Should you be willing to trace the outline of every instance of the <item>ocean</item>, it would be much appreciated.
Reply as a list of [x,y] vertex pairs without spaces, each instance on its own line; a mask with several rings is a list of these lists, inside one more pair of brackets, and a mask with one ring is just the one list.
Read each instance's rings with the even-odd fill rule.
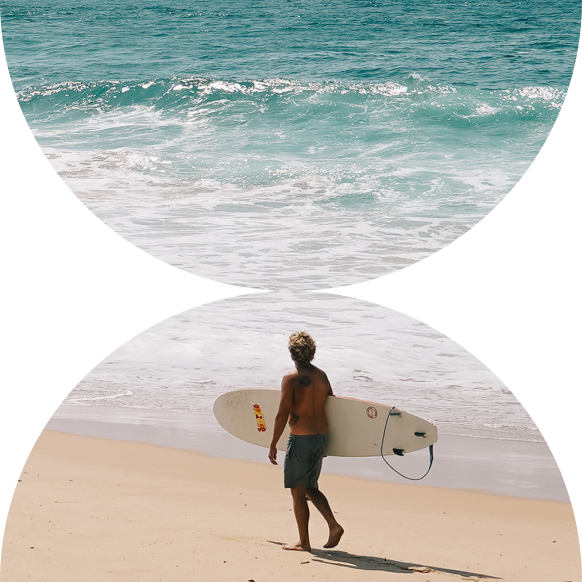
[[401,269],[441,249],[471,228],[504,198],[535,158],[560,111],[573,69],[580,32],[580,2],[536,1],[318,0],[82,2],[47,0],[0,2],[5,51],[16,94],[33,134],[60,177],[91,211],[130,242],[172,265],[214,280],[272,291],[266,294],[204,306],[160,324],[120,348],[85,378],[66,400],[67,409],[120,409],[210,416],[213,399],[221,392],[243,386],[276,387],[289,364],[285,343],[290,332],[303,327],[314,333],[320,349],[316,362],[326,369],[338,393],[397,405],[434,421],[442,433],[456,437],[538,443],[543,440],[529,416],[505,386],[469,353],[427,326],[384,308],[306,291],[357,283]]
[[131,242],[173,265],[219,281],[269,289],[313,289],[349,284],[383,275],[417,261],[452,242],[487,214],[511,189],[535,157],[548,134],[563,102],[573,68],[580,28],[580,2],[383,0],[299,1],[282,0],[93,2],[45,1],[0,3],[6,54],[15,89],[33,134],[65,182],[96,215]]

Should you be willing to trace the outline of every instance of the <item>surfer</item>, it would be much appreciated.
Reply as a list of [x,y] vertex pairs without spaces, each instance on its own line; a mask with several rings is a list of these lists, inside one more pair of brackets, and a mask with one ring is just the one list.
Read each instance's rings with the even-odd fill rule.
[[270,462],[276,465],[277,450],[276,445],[289,421],[290,433],[284,464],[284,485],[291,490],[294,512],[299,532],[299,543],[282,546],[286,550],[294,550],[311,551],[308,528],[309,514],[308,499],[319,510],[329,526],[329,538],[324,548],[332,548],[338,545],[344,531],[335,518],[326,497],[318,488],[318,480],[326,450],[328,427],[325,411],[326,398],[334,394],[325,372],[311,364],[316,350],[315,340],[305,332],[296,332],[290,335],[288,347],[296,369],[283,377],[279,408],[275,419],[273,436],[268,455]]

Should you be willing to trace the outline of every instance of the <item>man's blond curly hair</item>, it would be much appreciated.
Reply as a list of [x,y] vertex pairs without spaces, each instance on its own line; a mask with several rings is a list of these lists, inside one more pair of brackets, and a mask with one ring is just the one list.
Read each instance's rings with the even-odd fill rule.
[[291,356],[294,362],[303,363],[310,363],[314,358],[316,350],[316,344],[313,338],[309,334],[304,331],[298,331],[300,332],[295,332],[290,335],[288,346]]

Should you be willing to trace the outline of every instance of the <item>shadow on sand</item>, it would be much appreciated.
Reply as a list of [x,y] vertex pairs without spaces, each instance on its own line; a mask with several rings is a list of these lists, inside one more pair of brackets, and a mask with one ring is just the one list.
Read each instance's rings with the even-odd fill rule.
[[[344,551],[312,549],[310,553],[305,553],[310,556],[310,561],[322,563],[361,570],[380,571],[384,571],[392,573],[429,573],[431,572],[442,573],[458,576],[466,580],[502,580],[498,577],[479,573],[445,568],[427,565],[404,562],[378,557],[352,554]],[[284,543],[268,540],[272,543],[282,546]]]

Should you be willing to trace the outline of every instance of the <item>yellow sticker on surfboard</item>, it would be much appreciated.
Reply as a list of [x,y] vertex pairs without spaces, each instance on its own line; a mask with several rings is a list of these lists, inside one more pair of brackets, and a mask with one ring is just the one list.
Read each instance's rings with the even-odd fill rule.
[[260,406],[258,404],[254,404],[253,406],[253,410],[255,414],[256,421],[258,430],[260,432],[266,432],[267,428],[264,419]]

